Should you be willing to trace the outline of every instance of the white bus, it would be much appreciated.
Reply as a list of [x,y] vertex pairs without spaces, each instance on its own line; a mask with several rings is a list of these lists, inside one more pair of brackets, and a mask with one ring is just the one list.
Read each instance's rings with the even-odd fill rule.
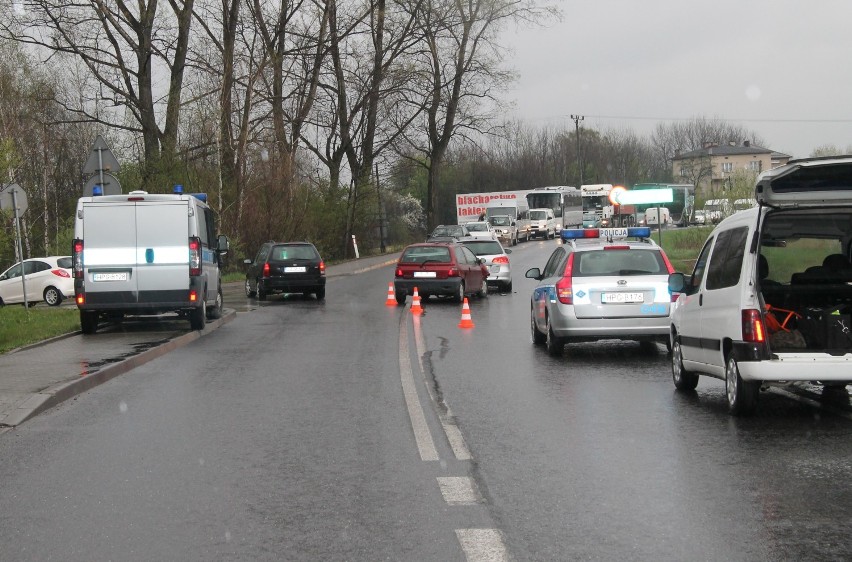
[[578,188],[571,186],[548,186],[534,189],[526,194],[527,203],[529,208],[548,208],[552,210],[556,221],[556,234],[560,235],[562,228],[577,227],[582,226],[582,201],[581,192]]

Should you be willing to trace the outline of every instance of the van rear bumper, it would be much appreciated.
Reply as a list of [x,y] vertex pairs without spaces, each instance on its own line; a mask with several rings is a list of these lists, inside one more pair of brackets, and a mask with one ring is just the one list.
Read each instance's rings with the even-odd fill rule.
[[738,363],[740,374],[744,380],[755,380],[775,382],[798,381],[847,381],[852,379],[852,353],[840,356],[833,356],[826,353],[814,352],[774,353],[772,359],[761,361],[746,361]]
[[195,302],[189,300],[189,289],[184,290],[169,290],[130,292],[122,291],[100,292],[88,292],[84,293],[85,302],[77,305],[80,310],[119,311],[131,314],[145,314],[165,312],[196,308],[201,306],[201,294]]

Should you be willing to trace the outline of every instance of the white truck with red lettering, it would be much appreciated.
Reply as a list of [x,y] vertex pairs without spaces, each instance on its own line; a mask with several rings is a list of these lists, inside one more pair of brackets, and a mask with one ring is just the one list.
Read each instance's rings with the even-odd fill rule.
[[458,224],[463,224],[470,221],[487,220],[495,216],[508,216],[514,223],[517,233],[514,238],[528,240],[530,230],[526,194],[533,190],[519,190],[517,191],[507,191],[478,193],[456,194],[457,220]]

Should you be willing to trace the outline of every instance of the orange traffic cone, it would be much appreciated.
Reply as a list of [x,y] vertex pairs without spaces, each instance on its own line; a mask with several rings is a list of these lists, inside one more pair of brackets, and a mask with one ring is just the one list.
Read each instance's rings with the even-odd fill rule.
[[415,287],[413,292],[412,301],[411,312],[418,315],[423,313],[423,310],[421,306],[421,298],[419,295],[417,287]]
[[462,315],[460,323],[458,325],[459,328],[473,328],[474,324],[471,318],[470,310],[467,298],[464,298],[462,310]]
[[388,286],[388,290],[386,302],[385,304],[388,306],[397,306],[397,303],[395,297],[394,291],[393,282],[390,282]]

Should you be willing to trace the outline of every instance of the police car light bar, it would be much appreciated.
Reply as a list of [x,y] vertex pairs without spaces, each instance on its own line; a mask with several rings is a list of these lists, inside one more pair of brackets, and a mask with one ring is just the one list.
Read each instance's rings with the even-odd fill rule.
[[576,229],[562,229],[562,240],[577,239],[594,239],[601,238],[610,239],[615,239],[631,237],[640,238],[649,238],[651,235],[651,227],[629,227],[627,228],[598,228]]

